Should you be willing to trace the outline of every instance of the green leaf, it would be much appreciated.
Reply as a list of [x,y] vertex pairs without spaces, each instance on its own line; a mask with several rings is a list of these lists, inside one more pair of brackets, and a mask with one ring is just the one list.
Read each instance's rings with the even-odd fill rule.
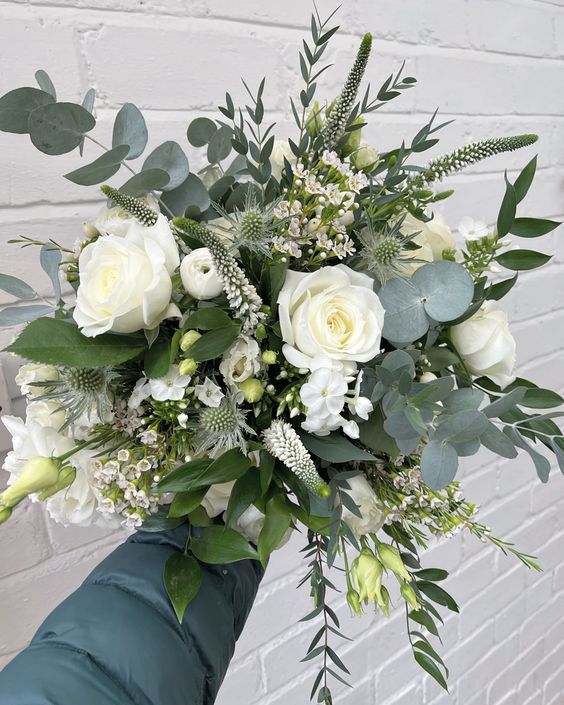
[[208,490],[208,486],[206,486],[193,491],[177,492],[170,506],[168,516],[172,518],[184,517],[200,506],[203,499]]
[[258,539],[258,554],[263,567],[266,567],[271,553],[277,548],[284,537],[291,523],[292,516],[283,496],[276,495],[266,503],[265,520]]
[[215,330],[233,325],[233,319],[223,310],[217,307],[206,307],[198,310],[191,314],[185,322],[184,327],[188,329]]
[[438,261],[421,266],[413,275],[411,280],[418,288],[427,315],[432,319],[440,322],[453,320],[462,315],[471,304],[474,291],[474,283],[468,272],[459,264],[448,261]]
[[563,397],[551,390],[539,388],[531,388],[526,390],[525,394],[521,402],[521,405],[528,408],[553,408],[562,405],[564,401]]
[[456,474],[458,467],[458,456],[453,446],[446,442],[437,440],[432,440],[424,447],[421,457],[421,471],[423,480],[430,489],[437,491],[442,489],[452,482]]
[[14,306],[3,309],[0,313],[0,327],[8,327],[34,320],[54,312],[55,308],[48,305],[38,304],[40,305]]
[[556,457],[560,471],[564,474],[564,438],[561,436],[559,437],[552,438],[550,442]]
[[198,562],[193,557],[183,553],[175,552],[167,559],[164,569],[164,580],[165,586],[178,620],[181,624],[186,609],[190,603],[197,595],[201,587],[202,579],[202,571]]
[[438,636],[438,631],[436,626],[431,616],[426,612],[422,610],[412,610],[409,614],[409,618],[413,621],[425,627],[429,632],[435,636]]
[[67,179],[76,184],[88,186],[104,182],[116,173],[119,169],[123,160],[129,151],[129,145],[120,145],[106,152],[89,164],[64,175]]
[[[185,463],[179,466],[165,476],[152,490],[154,494],[158,494],[166,492],[179,492],[192,491],[193,487],[194,478],[203,475],[212,462],[209,458],[200,458]],[[200,487],[208,486],[206,482],[201,482]]]
[[154,168],[160,169],[166,172],[169,176],[169,181],[163,189],[167,191],[175,189],[183,183],[189,174],[189,162],[184,152],[178,143],[174,141],[166,141],[152,151],[145,161],[142,168],[143,171]]
[[490,286],[485,293],[485,298],[488,300],[494,300],[499,301],[510,291],[517,282],[518,274],[515,274],[513,277],[499,282]]
[[[82,102],[82,107],[84,107],[88,112],[92,113],[93,111],[96,93],[94,88],[90,88],[86,93]],[[80,156],[83,156],[84,144],[85,139],[83,135],[79,143],[79,152]]]
[[58,319],[43,318],[30,323],[6,349],[31,361],[78,368],[101,367],[121,364],[138,356],[145,348],[145,341],[141,337],[110,334],[106,333],[93,338],[84,337],[74,324]]
[[211,360],[219,357],[227,350],[240,334],[240,326],[231,322],[231,325],[206,333],[193,344],[190,348],[190,357],[197,362],[201,362]]
[[209,142],[218,129],[214,121],[205,117],[200,117],[193,120],[190,124],[187,131],[187,138],[191,145],[195,147],[202,147],[209,143]]
[[547,263],[552,256],[530,250],[513,250],[497,255],[494,259],[505,268],[516,271],[521,271],[528,270],[540,267]]
[[506,184],[506,190],[500,209],[497,220],[497,232],[498,238],[501,238],[508,234],[511,228],[515,218],[517,201],[514,187],[509,182],[505,176]]
[[61,299],[61,286],[59,276],[59,267],[62,257],[61,251],[46,244],[41,247],[40,254],[40,263],[43,270],[50,278],[53,288],[54,295],[57,302]]
[[394,458],[398,456],[400,451],[395,441],[384,429],[383,425],[384,421],[379,406],[370,416],[368,420],[359,426],[360,432],[360,442],[379,453],[385,453]]
[[142,171],[130,178],[125,184],[120,187],[120,191],[127,195],[136,197],[145,195],[153,190],[162,190],[168,183],[170,178],[166,171],[156,168]]
[[199,177],[194,174],[189,174],[183,183],[175,189],[163,192],[160,200],[177,216],[184,216],[187,209],[195,209],[200,213],[206,211],[210,206],[211,201],[207,190]]
[[547,458],[540,453],[527,442],[522,434],[514,428],[506,426],[504,429],[504,433],[506,433],[516,446],[527,452],[533,461],[539,479],[544,483],[548,482],[549,475],[551,467]]
[[431,600],[437,604],[447,607],[450,611],[459,612],[459,608],[455,600],[442,588],[432,582],[417,579],[417,587]]
[[515,458],[518,454],[513,443],[506,434],[501,431],[497,426],[490,422],[480,438],[481,443],[492,452],[499,456],[511,459]]
[[65,102],[61,103],[49,103],[36,108],[29,116],[29,129],[31,140],[35,147],[46,154],[53,155],[68,153],[77,147],[81,143],[84,134],[92,130],[96,123],[95,118],[86,109],[79,105]]
[[535,175],[537,164],[537,155],[525,166],[514,183],[515,195],[517,204],[521,202],[527,194]]
[[146,351],[144,358],[144,372],[149,379],[153,379],[163,377],[168,373],[171,363],[171,343],[169,339],[161,337]]
[[448,578],[448,571],[443,569],[433,568],[424,569],[417,571],[416,575],[417,579],[435,582],[442,581]]
[[523,218],[516,218],[511,228],[510,232],[514,235],[525,238],[532,238],[545,235],[552,231],[560,225],[560,222],[545,219],[529,218],[521,217]]
[[374,456],[351,442],[339,433],[334,432],[326,436],[315,436],[304,433],[299,434],[304,446],[312,453],[318,457],[336,464],[355,461],[366,462],[375,460]]
[[250,466],[250,461],[239,448],[233,448],[212,461],[208,459],[199,459],[190,461],[176,468],[159,482],[156,488],[158,493],[167,492],[192,491],[205,486],[236,480],[247,472]]
[[29,119],[30,115],[35,109],[47,104],[51,104],[55,102],[54,97],[47,92],[36,88],[24,87],[10,91],[0,98],[0,130],[6,132],[21,134],[25,134],[29,132]]
[[33,300],[39,297],[33,288],[19,278],[6,274],[0,274],[0,289],[15,297],[16,297],[22,300]]
[[211,165],[220,162],[228,157],[232,149],[231,141],[233,136],[233,132],[231,128],[224,125],[214,132],[209,141],[207,153],[208,160]]
[[483,413],[489,418],[499,417],[513,409],[519,404],[520,404],[526,393],[526,389],[523,387],[517,387],[500,397],[483,409]]
[[415,341],[425,334],[429,328],[429,322],[421,300],[421,295],[416,286],[409,280],[403,279],[398,277],[390,280],[382,287],[378,294],[385,311],[383,334],[385,338],[396,343],[407,343]]
[[425,653],[433,659],[438,663],[445,669],[446,675],[448,678],[448,670],[445,665],[443,660],[440,656],[425,638],[425,641],[421,640],[416,641],[413,645],[413,649],[421,651]]
[[432,348],[424,352],[430,364],[426,369],[433,372],[444,370],[460,362],[459,356],[451,350],[445,347],[441,347],[437,348]]
[[463,409],[440,420],[434,437],[438,440],[454,443],[464,443],[476,439],[486,430],[488,422],[487,417],[481,411],[470,409]]
[[247,508],[262,495],[259,470],[254,468],[249,470],[236,481],[231,492],[227,508],[224,519],[227,526],[231,526],[243,513]]
[[443,403],[448,412],[452,414],[466,409],[470,409],[474,410],[478,409],[484,398],[484,392],[478,389],[472,388],[460,388],[452,391],[446,398]]
[[185,522],[185,518],[181,517],[172,518],[167,516],[167,511],[164,507],[160,507],[158,512],[147,517],[139,528],[138,531],[148,532],[152,533],[157,532],[169,531],[181,525]]
[[448,692],[448,686],[445,679],[436,663],[425,653],[421,651],[414,651],[414,656],[416,661],[442,688]]
[[246,559],[258,560],[258,553],[247,541],[242,535],[229,528],[218,525],[214,525],[203,529],[199,537],[192,540],[191,548],[197,559],[205,563],[214,564],[227,564]]
[[141,112],[133,103],[125,103],[119,111],[114,122],[112,141],[112,148],[121,145],[129,145],[129,151],[126,159],[130,160],[139,157],[145,149],[148,138],[148,133],[145,121]]
[[53,83],[49,76],[45,71],[41,69],[35,72],[35,77],[40,89],[45,92],[52,96],[52,97],[56,102],[56,91]]

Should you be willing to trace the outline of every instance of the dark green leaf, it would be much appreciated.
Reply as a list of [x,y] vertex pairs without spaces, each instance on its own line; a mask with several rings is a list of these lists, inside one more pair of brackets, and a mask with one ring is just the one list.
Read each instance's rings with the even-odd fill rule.
[[123,160],[126,156],[129,150],[129,145],[120,145],[106,152],[89,164],[63,175],[69,180],[74,183],[81,185],[92,185],[104,182],[116,173],[119,169]]
[[485,298],[488,300],[494,300],[499,301],[510,291],[517,282],[518,274],[516,274],[510,278],[491,285],[485,292]]
[[177,216],[184,216],[187,209],[195,209],[199,212],[205,212],[210,206],[210,198],[207,190],[199,177],[194,174],[189,174],[183,183],[175,189],[163,192],[161,199],[164,204]]
[[210,118],[200,117],[193,120],[190,124],[187,131],[187,139],[194,147],[202,147],[209,143],[209,142],[218,129],[215,123]]
[[226,525],[231,526],[243,513],[247,508],[261,496],[260,474],[257,467],[250,469],[236,481],[231,492],[227,509],[224,517]]
[[432,582],[418,580],[417,583],[418,588],[431,600],[436,603],[446,607],[451,611],[458,612],[459,610],[458,606],[454,599],[442,588]]
[[559,406],[564,403],[564,399],[557,393],[551,390],[539,388],[529,388],[525,393],[524,397],[521,402],[521,405],[530,408],[553,408]]
[[497,220],[497,234],[500,239],[509,233],[515,218],[517,201],[514,187],[508,182],[506,177],[506,189]]
[[188,176],[189,172],[189,162],[184,152],[178,143],[174,141],[166,141],[152,151],[145,161],[142,168],[144,172],[149,169],[157,168],[166,172],[169,176],[169,180],[163,190],[167,191],[175,189],[183,183]]
[[0,130],[6,132],[21,134],[25,134],[29,132],[29,118],[31,113],[38,107],[55,102],[54,98],[47,92],[35,88],[27,87],[23,87],[11,91],[7,93],[0,98]]
[[258,539],[258,553],[262,564],[265,568],[270,555],[278,546],[289,528],[291,521],[291,514],[282,495],[276,495],[266,503],[265,520]]
[[302,433],[300,435],[302,441],[308,450],[320,458],[336,463],[342,463],[356,461],[372,461],[376,458],[371,454],[358,447],[339,433],[334,432],[328,435],[320,437]]
[[510,232],[514,235],[526,238],[532,238],[546,235],[560,225],[559,222],[546,219],[528,218],[523,217],[521,218],[516,218],[511,228]]
[[29,116],[29,130],[32,143],[41,151],[50,155],[64,154],[73,150],[80,144],[84,134],[90,131],[97,124],[91,113],[81,106],[71,103],[48,103],[37,108]]
[[129,151],[126,158],[130,160],[139,157],[145,149],[148,138],[148,133],[145,121],[141,112],[133,103],[125,103],[117,114],[113,128],[112,145],[114,147],[121,145],[129,145]]
[[420,651],[414,651],[414,656],[416,661],[442,688],[448,692],[448,686],[444,677],[435,662],[426,654]]
[[161,337],[157,339],[153,345],[146,352],[144,358],[144,370],[147,377],[151,379],[164,377],[169,370],[171,363],[171,345],[169,339]]
[[206,307],[198,310],[189,316],[184,325],[186,329],[214,330],[233,325],[233,319],[224,311],[217,307]]
[[426,369],[434,372],[446,369],[460,362],[460,358],[456,353],[445,347],[438,348],[432,348],[424,352],[430,364]]
[[537,164],[537,156],[535,156],[523,169],[516,180],[514,186],[516,199],[516,203],[520,203],[526,195],[531,185],[535,175]]
[[184,492],[177,492],[170,506],[168,516],[172,518],[182,517],[188,515],[201,505],[203,499],[209,488],[205,486],[197,490]]
[[196,361],[201,362],[214,359],[222,355],[231,345],[236,340],[240,333],[240,326],[232,323],[231,325],[206,333],[193,344],[190,348],[190,357]]
[[203,529],[200,536],[192,541],[191,548],[197,559],[205,563],[216,564],[226,564],[246,559],[258,560],[258,553],[247,541],[242,535],[229,528],[218,525],[214,525]]
[[425,627],[432,635],[438,636],[438,631],[436,626],[431,616],[426,612],[422,610],[412,610],[409,614],[409,618],[419,624]]
[[221,126],[211,137],[208,144],[207,156],[209,163],[212,164],[218,163],[227,158],[232,150],[231,139],[232,141],[233,132],[231,128],[227,126]]
[[202,581],[202,571],[200,566],[196,560],[191,556],[179,552],[175,552],[167,559],[164,569],[164,580],[165,586],[178,620],[181,624],[186,608],[196,596],[200,589]]
[[416,575],[417,579],[435,582],[442,581],[446,579],[449,575],[447,571],[443,569],[433,568],[423,569],[418,571]]
[[540,267],[547,263],[552,256],[530,250],[512,250],[499,254],[494,258],[497,262],[506,268],[515,271],[521,271],[528,270]]
[[159,493],[166,492],[191,491],[206,486],[236,480],[247,472],[250,466],[250,461],[239,448],[233,448],[212,461],[208,459],[199,459],[188,462],[176,468],[158,483],[157,487]]
[[120,187],[120,191],[127,195],[136,197],[145,195],[151,191],[156,190],[162,190],[168,184],[170,176],[163,169],[153,168],[141,172],[133,176],[124,184]]
[[[178,492],[191,491],[193,487],[195,479],[201,480],[207,469],[213,461],[204,457],[184,463],[176,468],[164,477],[155,487],[153,493],[158,494],[166,492]],[[204,482],[196,483],[196,486],[203,487],[209,483]]]

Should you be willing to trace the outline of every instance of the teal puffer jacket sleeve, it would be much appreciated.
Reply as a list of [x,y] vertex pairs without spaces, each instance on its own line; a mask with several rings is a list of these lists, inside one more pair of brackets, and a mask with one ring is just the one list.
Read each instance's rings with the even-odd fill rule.
[[259,564],[249,560],[223,566],[204,565],[201,591],[187,609],[182,624],[178,623],[165,591],[162,575],[165,561],[174,550],[182,549],[186,538],[186,526],[165,533],[137,533],[120,546],[97,567],[79,588],[48,616],[34,637],[29,647],[11,661],[0,674],[0,705],[211,705],[215,699],[254,599],[263,573]]

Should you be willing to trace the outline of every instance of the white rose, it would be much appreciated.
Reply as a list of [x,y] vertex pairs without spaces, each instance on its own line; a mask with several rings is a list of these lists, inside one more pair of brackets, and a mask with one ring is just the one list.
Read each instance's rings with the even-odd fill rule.
[[119,333],[130,333],[144,329],[153,329],[165,318],[179,314],[177,307],[170,304],[172,285],[170,274],[174,270],[172,252],[166,252],[153,237],[142,238],[137,228],[131,227],[132,236],[119,237],[114,235],[101,237],[84,248],[79,259],[80,280],[74,317],[83,334],[88,337],[94,337],[108,331]]
[[516,344],[510,331],[506,313],[499,309],[494,301],[486,301],[476,313],[464,322],[450,328],[450,336],[457,350],[469,371],[478,376],[486,376],[502,389],[515,380]]
[[35,363],[28,363],[21,366],[15,378],[15,382],[20,388],[23,395],[36,396],[44,394],[47,388],[40,386],[36,386],[32,383],[38,382],[55,381],[59,380],[59,374],[58,370],[55,366]]
[[[119,206],[111,207],[103,206],[99,212],[93,224],[96,230],[103,235],[108,235],[112,234],[124,237],[131,224],[135,222],[136,218],[130,213]],[[156,212],[160,211],[157,199],[151,195],[141,199],[151,208]]]
[[285,159],[292,165],[296,164],[297,158],[293,152],[287,140],[275,140],[270,158],[270,162],[272,170],[272,176],[278,181],[280,181],[285,165]]
[[[417,245],[418,249],[410,251],[410,256],[428,262],[439,260],[443,259],[443,250],[456,250],[456,241],[445,219],[441,214],[435,213],[432,220],[425,223],[408,213],[401,227],[401,232],[406,235],[418,233],[411,241]],[[404,265],[408,274],[412,274],[418,267],[423,266],[424,262]]]
[[384,524],[385,518],[385,512],[383,506],[365,477],[362,475],[357,475],[347,480],[351,490],[346,490],[358,507],[361,514],[361,518],[351,512],[347,507],[343,506],[342,511],[342,518],[349,526],[357,538],[368,533],[374,533],[381,529]]
[[26,412],[27,418],[32,420],[43,427],[50,427],[56,429],[60,429],[65,422],[66,418],[66,413],[56,401],[48,400],[41,400],[39,401],[32,401],[27,407]]
[[227,384],[232,385],[239,384],[250,378],[255,376],[261,369],[259,345],[255,339],[247,336],[240,336],[228,349],[224,354],[219,369]]
[[211,486],[203,498],[201,503],[210,518],[214,518],[226,510],[228,505],[229,500],[235,481],[230,481],[228,482],[216,484]]
[[193,251],[182,259],[180,267],[180,273],[183,286],[187,293],[199,300],[208,300],[219,296],[223,290],[223,286],[214,266],[211,254],[208,248],[200,248]]
[[[247,540],[256,545],[265,520],[265,515],[253,505],[251,504],[241,515],[233,525],[234,529],[244,536]],[[292,529],[289,528],[278,545],[275,550],[279,549],[287,543],[291,537]]]
[[333,267],[324,267],[313,273],[305,273],[289,270],[278,299],[280,323],[284,344],[283,351],[288,362],[300,368],[311,368],[312,358],[320,354],[332,359],[342,361],[367,362],[379,354],[384,315],[384,309],[377,295],[373,290],[373,280],[367,275],[356,272],[345,265],[341,264]]

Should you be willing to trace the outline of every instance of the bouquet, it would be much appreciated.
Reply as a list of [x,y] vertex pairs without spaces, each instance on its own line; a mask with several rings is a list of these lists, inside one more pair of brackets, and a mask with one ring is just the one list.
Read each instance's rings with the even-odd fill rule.
[[41,265],[53,283],[53,297],[41,298],[30,284],[7,274],[0,275],[0,288],[22,301],[0,312],[2,326],[26,324],[7,350],[25,359],[16,379],[27,399],[26,419],[2,418],[14,441],[4,466],[11,476],[0,498],[0,521],[6,521],[24,499],[43,502],[52,519],[66,525],[106,525],[153,531],[190,523],[186,549],[168,559],[163,579],[179,621],[201,585],[201,564],[258,560],[266,567],[272,552],[294,532],[302,533],[307,567],[301,584],[309,585],[314,605],[305,619],[320,622],[305,658],[320,661],[311,696],[331,704],[331,680],[346,681],[348,670],[333,645],[345,635],[328,601],[335,586],[329,576],[331,569],[341,572],[351,613],[375,610],[387,617],[394,599],[404,605],[414,659],[444,688],[448,671],[432,640],[439,635],[442,608],[458,611],[457,603],[440,584],[448,573],[420,563],[419,551],[434,537],[448,537],[463,529],[536,569],[535,559],[491,534],[455,479],[460,460],[484,447],[507,459],[528,452],[541,482],[548,481],[552,453],[564,472],[564,437],[555,422],[562,397],[515,375],[515,343],[499,301],[515,286],[519,271],[543,266],[551,256],[513,245],[551,232],[559,223],[516,215],[535,175],[536,157],[529,161],[514,182],[505,177],[505,192],[495,226],[465,218],[459,228],[466,241],[461,250],[435,205],[454,193],[439,186],[445,177],[485,158],[532,145],[538,138],[531,134],[483,139],[421,165],[419,155],[438,143],[436,115],[400,147],[384,153],[361,140],[366,117],[414,86],[415,79],[397,71],[376,92],[361,87],[373,40],[365,34],[339,96],[316,100],[327,44],[338,28],[315,13],[298,59],[304,86],[290,106],[297,130],[289,140],[275,140],[274,125],[265,123],[264,79],[241,108],[227,92],[217,120],[199,116],[188,125],[187,142],[205,153],[206,165],[194,174],[181,144],[164,141],[133,170],[147,143],[147,127],[139,108],[127,102],[116,115],[111,148],[93,138],[95,94],[90,89],[80,105],[59,100],[45,71],[36,72],[38,87],[19,87],[0,98],[0,130],[26,134],[40,151],[51,156],[95,146],[102,154],[64,177],[87,187],[119,177],[117,186],[101,185],[106,201],[71,249],[54,240],[14,239],[24,247],[38,246]]

